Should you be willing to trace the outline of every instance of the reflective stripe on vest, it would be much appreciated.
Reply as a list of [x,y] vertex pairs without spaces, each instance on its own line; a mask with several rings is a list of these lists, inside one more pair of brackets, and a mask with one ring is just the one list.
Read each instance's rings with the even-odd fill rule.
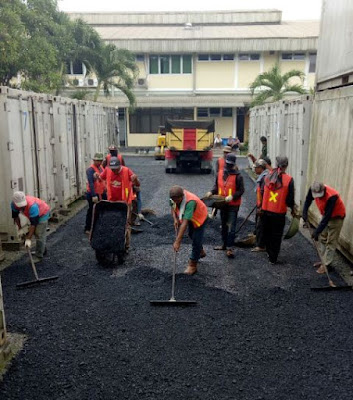
[[[184,189],[184,193],[186,204],[191,201],[195,201],[196,203],[196,207],[192,216],[191,221],[193,225],[194,228],[199,228],[206,221],[208,214],[207,208],[203,201],[200,200],[197,196],[192,193],[185,190]],[[177,206],[175,210],[178,218],[179,220],[180,218],[179,214],[180,210]]]
[[[218,178],[217,182],[218,188],[218,194],[221,196],[228,197],[226,196],[233,195],[237,191],[236,188],[236,179],[237,175],[236,174],[228,175],[228,176],[225,182],[222,175],[218,174]],[[241,197],[236,200],[232,200],[231,202],[227,203],[227,205],[234,206],[240,206],[241,202]]]
[[327,203],[328,200],[333,196],[338,196],[332,213],[331,218],[335,217],[339,217],[344,218],[346,214],[346,212],[344,204],[338,192],[330,186],[324,185],[325,187],[325,194],[323,197],[319,198],[315,198],[315,201],[318,208],[322,216],[323,214],[324,216]]
[[[129,169],[126,167],[122,166],[120,172],[119,170],[119,175],[121,178],[121,185],[122,201],[126,202],[127,204],[131,204],[133,195],[132,192],[132,184],[130,180],[129,179]],[[115,174],[114,173],[109,167],[106,171],[107,189],[107,195],[108,201],[115,201],[113,200],[112,199],[112,190],[111,181]]]
[[[30,208],[35,204],[37,204],[39,208],[39,218],[42,217],[50,212],[50,206],[42,200],[38,198],[31,196],[26,196],[27,205],[26,206],[23,212],[23,213],[29,220],[30,216]],[[16,209],[20,210],[19,208],[15,206]]]
[[272,189],[269,188],[270,176],[266,176],[265,181],[264,192],[262,204],[262,209],[267,211],[280,214],[284,214],[287,212],[287,208],[286,201],[288,192],[289,184],[293,178],[289,175],[284,173],[285,174],[281,174],[282,180],[282,186],[277,189],[272,188]]
[[[105,189],[105,182],[98,179],[99,178],[94,178],[94,190],[96,194],[101,195],[104,193]],[[91,168],[99,175],[103,172],[103,168],[101,167],[98,168],[96,165],[92,164],[89,168]],[[87,184],[86,187],[87,193],[90,193],[91,192],[89,183],[87,180]]]

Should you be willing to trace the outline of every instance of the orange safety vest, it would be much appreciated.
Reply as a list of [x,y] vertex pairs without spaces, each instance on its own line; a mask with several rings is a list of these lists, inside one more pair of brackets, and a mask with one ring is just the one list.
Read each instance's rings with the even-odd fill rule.
[[262,209],[271,212],[281,214],[285,214],[287,211],[286,199],[287,197],[289,185],[292,179],[290,175],[283,173],[281,174],[282,180],[282,185],[278,188],[272,188],[270,184],[270,179],[271,175],[266,176],[265,181],[264,192],[262,204]]
[[325,194],[323,197],[319,198],[315,198],[315,201],[318,208],[321,214],[324,215],[327,202],[332,196],[338,196],[337,200],[335,204],[334,209],[330,218],[337,217],[345,218],[346,213],[345,206],[338,192],[334,189],[329,186],[325,185],[324,184],[326,191],[325,189]]
[[[184,189],[184,193],[186,204],[190,201],[195,201],[196,203],[196,207],[193,214],[191,221],[193,225],[194,228],[199,228],[206,221],[208,214],[207,208],[203,201],[200,200],[197,196],[192,193],[185,190]],[[175,211],[178,218],[179,220],[180,218],[180,211],[178,207],[176,207]]]
[[[94,190],[96,194],[101,196],[104,192],[106,188],[105,182],[100,180],[97,178],[95,178],[94,181]],[[103,168],[101,167],[98,168],[96,165],[93,164],[89,167],[91,168],[99,175],[103,172]],[[88,181],[86,187],[87,193],[91,193],[90,188]]]
[[[223,178],[223,172],[222,175],[218,174],[218,179],[217,183],[218,187],[218,194],[225,197],[232,195],[237,191],[236,186],[236,176],[235,174],[229,175],[228,176],[225,182]],[[227,205],[234,206],[240,206],[241,202],[241,197],[236,200],[232,200],[231,202],[227,203]]]
[[218,166],[218,178],[221,177],[223,177],[223,174],[225,166],[225,161],[224,157],[222,157],[217,160]]
[[[109,153],[106,157],[106,167],[109,167],[110,163],[110,162],[112,155]],[[118,154],[117,157],[119,159],[121,167],[122,166],[124,166],[124,163],[122,155]]]
[[[122,166],[120,171],[119,174],[121,177],[122,182],[120,183],[122,184],[121,191],[122,195],[122,199],[121,201],[128,203],[126,204],[131,204],[133,197],[132,183],[130,179],[129,178],[129,168]],[[113,201],[112,198],[112,189],[111,182],[114,175],[115,175],[113,171],[109,168],[106,170],[107,192],[107,197],[108,201]]]
[[262,204],[263,197],[262,196],[260,184],[258,182],[256,190],[256,202],[257,208],[261,208]]
[[[23,213],[29,220],[30,216],[30,208],[35,204],[37,204],[39,208],[39,217],[41,217],[45,215],[50,212],[50,206],[42,200],[38,198],[31,196],[25,196],[26,198],[27,204],[23,212]],[[15,205],[16,210],[20,210],[20,208],[19,208]]]

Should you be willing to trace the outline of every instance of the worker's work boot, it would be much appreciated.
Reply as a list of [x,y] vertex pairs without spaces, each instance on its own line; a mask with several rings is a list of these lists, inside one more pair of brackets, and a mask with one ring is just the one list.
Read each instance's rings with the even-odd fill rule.
[[184,274],[191,275],[195,274],[197,271],[197,261],[191,260],[190,259],[188,265],[184,273]]
[[200,253],[200,258],[205,258],[206,257],[206,253],[204,249],[202,248],[201,252]]

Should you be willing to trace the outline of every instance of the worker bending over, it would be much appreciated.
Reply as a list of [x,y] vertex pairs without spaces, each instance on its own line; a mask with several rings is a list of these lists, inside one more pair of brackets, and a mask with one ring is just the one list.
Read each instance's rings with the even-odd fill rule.
[[293,217],[296,211],[294,199],[294,179],[289,175],[285,173],[288,166],[288,157],[276,157],[276,162],[277,166],[265,179],[265,183],[262,203],[263,219],[263,225],[266,250],[271,264],[275,264],[279,255],[285,223],[285,218],[287,210],[287,207],[291,208]]
[[234,244],[237,218],[242,196],[244,192],[244,184],[243,179],[236,165],[236,155],[233,153],[229,153],[226,158],[225,167],[222,174],[219,170],[217,175],[215,184],[211,192],[206,193],[206,198],[213,194],[217,194],[225,197],[226,206],[221,211],[222,235],[223,245],[215,247],[215,250],[226,250],[226,255],[230,258],[234,258]]
[[125,202],[128,206],[128,210],[126,234],[126,249],[130,247],[131,229],[132,201],[134,199],[133,186],[141,186],[138,178],[130,168],[120,165],[120,160],[116,157],[111,157],[109,167],[105,168],[104,172],[99,177],[106,182],[107,196],[108,201],[120,201]]
[[324,265],[320,262],[314,264],[315,267],[319,267],[316,271],[321,274],[326,273],[325,268],[329,269],[333,261],[338,242],[339,237],[346,214],[345,206],[338,192],[331,187],[320,182],[313,182],[308,192],[304,206],[302,216],[304,221],[308,222],[308,210],[313,200],[314,200],[322,216],[322,218],[317,228],[312,234],[312,238],[320,243],[320,251]]
[[100,180],[100,175],[103,173],[104,169],[101,165],[103,161],[103,153],[95,153],[93,158],[93,162],[90,167],[86,171],[87,181],[86,194],[86,198],[88,202],[88,208],[86,216],[85,229],[85,233],[89,234],[91,229],[93,206],[94,204],[101,200],[106,199],[106,187],[104,181]]
[[36,263],[42,261],[44,253],[45,253],[48,221],[50,216],[50,206],[40,199],[35,197],[26,195],[22,192],[19,191],[14,193],[12,202],[11,203],[12,217],[17,225],[19,230],[19,236],[25,236],[24,231],[21,225],[19,214],[21,213],[29,219],[30,223],[30,227],[25,240],[25,246],[30,249],[32,244],[31,240],[34,234],[36,238],[36,244],[35,255],[32,260]]
[[179,186],[173,186],[170,190],[170,200],[175,231],[177,232],[177,235],[173,245],[174,251],[179,252],[180,247],[183,236],[187,228],[189,236],[192,240],[192,250],[188,265],[184,273],[188,275],[194,275],[197,271],[198,260],[206,256],[206,254],[203,248],[203,240],[205,228],[205,224],[207,219],[207,207],[197,196]]

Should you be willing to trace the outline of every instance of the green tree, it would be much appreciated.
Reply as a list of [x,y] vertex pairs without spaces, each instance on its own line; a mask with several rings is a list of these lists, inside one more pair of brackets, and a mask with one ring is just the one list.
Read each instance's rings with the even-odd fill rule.
[[276,101],[281,100],[287,92],[294,92],[305,95],[306,91],[301,84],[290,84],[291,78],[296,77],[300,78],[303,82],[304,72],[297,70],[292,70],[282,75],[278,64],[276,64],[270,71],[259,74],[250,87],[250,88],[253,99],[250,106],[252,107],[264,104],[267,100]]
[[114,87],[118,89],[124,93],[128,99],[132,109],[135,105],[135,97],[133,93],[133,89],[138,73],[138,68],[136,64],[134,55],[126,49],[117,49],[113,44],[108,44],[103,46],[99,55],[96,60],[92,63],[91,68],[97,77],[98,83],[94,98],[94,101],[97,101],[101,89],[103,89],[105,95],[109,96],[111,88]]

